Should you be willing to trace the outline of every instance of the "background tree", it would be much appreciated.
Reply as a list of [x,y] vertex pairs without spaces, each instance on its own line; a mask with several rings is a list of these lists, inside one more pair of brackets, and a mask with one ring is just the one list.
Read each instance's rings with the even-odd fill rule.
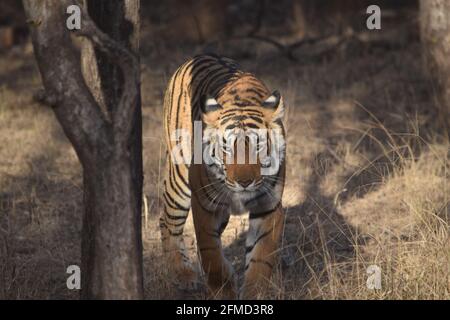
[[83,167],[85,212],[83,222],[82,257],[82,298],[131,299],[143,298],[141,220],[142,178],[142,157],[140,79],[138,54],[139,20],[139,0],[88,0],[88,8],[93,20],[89,16],[86,9],[82,11],[82,27],[77,33],[88,38],[94,44],[95,50],[83,49],[82,58],[86,80],[83,76],[79,54],[71,39],[71,32],[66,27],[66,8],[74,1],[58,0],[23,0],[24,6],[31,29],[31,34],[35,53],[45,90],[43,100],[52,106],[55,114],[63,129],[72,144]]
[[221,38],[227,33],[226,10],[229,0],[170,0],[168,2],[173,12],[173,21],[167,26],[166,31],[167,36],[175,40],[199,42],[200,43],[207,42]]
[[448,134],[450,126],[449,110],[450,108],[450,2],[445,0],[420,0],[420,7],[421,37],[422,40],[425,60],[429,72],[436,84],[438,101],[437,100],[439,123]]
[[24,14],[20,2],[12,0],[3,0],[0,5],[0,51],[11,48],[12,46],[24,41],[26,39],[27,29],[25,22]]

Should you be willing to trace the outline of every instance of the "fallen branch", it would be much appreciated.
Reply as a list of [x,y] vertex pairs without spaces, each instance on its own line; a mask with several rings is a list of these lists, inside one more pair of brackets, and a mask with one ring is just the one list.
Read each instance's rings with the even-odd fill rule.
[[[339,37],[335,35],[329,35],[313,38],[307,38],[294,42],[290,44],[284,44],[269,37],[264,36],[260,35],[254,35],[250,34],[245,36],[232,37],[228,40],[254,40],[264,42],[269,44],[273,46],[277,49],[290,60],[297,61],[297,59],[294,55],[294,50],[302,47],[306,45],[311,45],[319,43],[326,40],[332,40],[337,38],[344,39],[344,37]],[[208,46],[209,46],[213,43],[209,43]],[[342,41],[338,41],[339,43]]]
[[254,34],[250,34],[245,36],[232,37],[228,40],[251,40],[260,41],[268,44],[280,51],[282,55],[286,56],[289,60],[298,61],[294,54],[296,50],[308,46],[318,46],[312,50],[314,56],[322,56],[334,50],[344,44],[350,41],[356,41],[365,45],[383,45],[400,46],[408,40],[408,33],[404,26],[386,32],[369,32],[365,31],[359,32],[355,32],[351,29],[347,29],[343,34],[331,34],[318,37],[307,37],[298,41],[286,44],[266,36]]

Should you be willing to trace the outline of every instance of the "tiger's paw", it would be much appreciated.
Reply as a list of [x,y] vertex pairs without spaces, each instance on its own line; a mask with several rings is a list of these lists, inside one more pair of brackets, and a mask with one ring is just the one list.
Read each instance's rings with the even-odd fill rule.
[[199,283],[198,274],[194,266],[190,263],[186,263],[182,266],[177,268],[175,272],[176,276],[176,286],[179,290],[186,291],[195,291],[199,289]]
[[225,300],[234,300],[238,298],[237,291],[237,279],[232,267],[230,263],[226,261],[223,266],[224,267],[221,272],[213,273],[208,274],[208,280],[209,294],[212,299]]
[[236,290],[234,285],[226,285],[220,288],[212,289],[212,293],[210,294],[211,298],[218,300],[234,300],[238,299],[238,294]]

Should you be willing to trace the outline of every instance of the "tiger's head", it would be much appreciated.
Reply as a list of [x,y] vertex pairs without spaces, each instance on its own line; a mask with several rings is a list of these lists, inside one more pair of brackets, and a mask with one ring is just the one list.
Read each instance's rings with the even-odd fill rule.
[[265,183],[275,182],[285,156],[285,148],[284,131],[282,123],[284,108],[283,100],[279,92],[275,91],[271,93],[255,90],[250,87],[245,90],[230,89],[228,94],[223,94],[218,97],[205,96],[202,102],[203,122],[206,126],[203,135],[203,154],[210,160],[206,162],[208,173],[218,180],[223,181],[232,192],[254,192],[263,187]]

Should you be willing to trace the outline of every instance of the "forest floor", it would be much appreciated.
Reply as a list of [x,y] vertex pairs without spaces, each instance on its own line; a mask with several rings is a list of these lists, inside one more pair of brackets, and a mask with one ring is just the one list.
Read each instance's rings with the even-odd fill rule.
[[[244,69],[254,73],[272,89],[278,89],[284,96],[288,109],[285,119],[287,131],[287,176],[283,202],[286,218],[281,254],[282,258],[270,283],[269,299],[450,299],[449,182],[449,143],[436,127],[433,89],[423,70],[418,40],[385,48],[356,45],[340,49],[318,59],[300,56],[294,62],[263,42],[234,40],[214,48],[217,52],[236,59]],[[75,299],[79,293],[66,288],[66,266],[80,263],[80,235],[82,211],[82,184],[81,169],[74,152],[50,109],[33,101],[32,94],[42,86],[30,44],[0,55],[0,299]],[[178,291],[162,259],[158,221],[161,208],[160,193],[161,171],[164,161],[165,148],[162,139],[162,98],[169,76],[189,57],[206,49],[203,45],[170,46],[164,43],[142,41],[142,78],[145,193],[148,201],[149,217],[143,219],[145,294],[147,299],[208,298],[204,291],[188,293]],[[223,237],[225,251],[242,282],[245,232],[248,223],[246,217],[232,217]],[[194,262],[198,263],[192,222],[190,218],[185,230],[188,247]],[[374,290],[366,286],[372,264],[380,269],[381,288]]]

